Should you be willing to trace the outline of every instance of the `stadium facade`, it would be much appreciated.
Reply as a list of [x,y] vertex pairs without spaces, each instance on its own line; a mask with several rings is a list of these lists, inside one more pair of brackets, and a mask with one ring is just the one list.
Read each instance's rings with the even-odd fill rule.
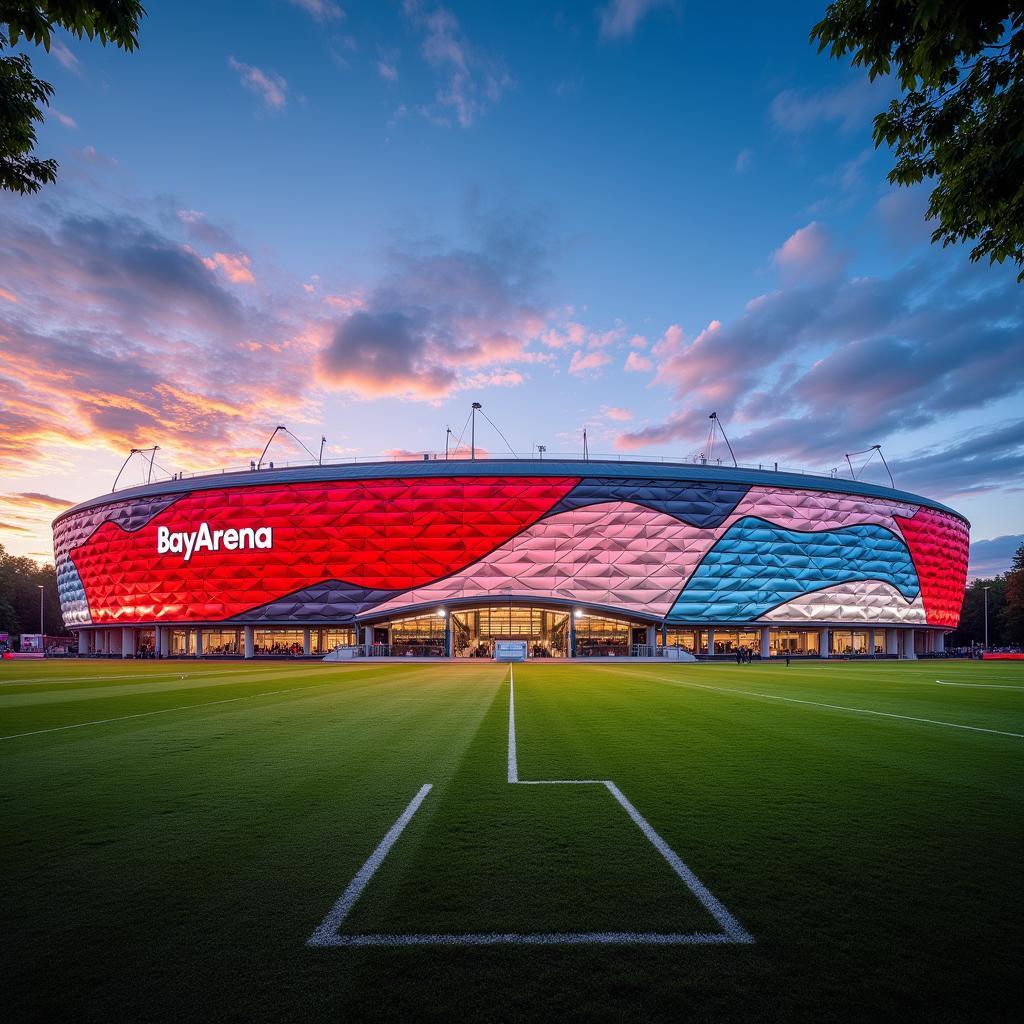
[[340,646],[367,653],[486,657],[498,639],[524,639],[535,657],[652,654],[678,645],[699,656],[732,656],[739,647],[763,656],[914,655],[942,652],[944,633],[957,624],[966,576],[970,524],[952,509],[915,495],[854,480],[704,465],[552,459],[445,461],[425,460],[258,470],[172,480],[97,497],[64,512],[53,522],[58,584],[65,623],[78,633],[80,653],[179,656],[321,655]]

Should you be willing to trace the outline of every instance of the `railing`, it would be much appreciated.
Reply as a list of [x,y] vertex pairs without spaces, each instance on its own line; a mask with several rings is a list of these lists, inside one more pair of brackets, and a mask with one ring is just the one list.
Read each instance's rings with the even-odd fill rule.
[[[147,483],[200,479],[229,474],[299,468],[430,462],[446,461],[450,462],[489,461],[558,462],[563,461],[605,463],[625,463],[677,465],[776,472],[838,480],[838,472],[835,468],[827,472],[803,468],[784,467],[776,463],[738,464],[734,467],[720,459],[709,459],[701,456],[687,457],[657,456],[638,457],[634,455],[610,454],[591,454],[585,460],[580,453],[547,453],[541,458],[534,453],[478,454],[474,461],[462,453],[457,455],[426,451],[417,453],[407,452],[373,456],[356,456],[322,461],[306,460],[266,461],[258,469],[254,460],[248,465],[227,466],[217,470],[182,471],[148,475]],[[140,484],[123,483],[120,489],[134,487]]]

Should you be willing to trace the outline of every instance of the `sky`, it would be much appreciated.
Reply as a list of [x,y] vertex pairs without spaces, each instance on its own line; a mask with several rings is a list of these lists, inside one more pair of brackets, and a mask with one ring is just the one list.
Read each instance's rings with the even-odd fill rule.
[[[459,438],[473,400],[484,404],[476,440],[487,453],[580,453],[585,426],[591,455],[729,458],[720,438],[708,449],[708,413],[718,412],[739,462],[850,475],[845,455],[880,443],[898,487],[944,501],[969,517],[984,572],[1001,571],[1024,536],[1024,293],[1012,267],[970,263],[967,248],[930,245],[926,187],[896,189],[885,182],[893,157],[871,145],[871,119],[897,91],[817,52],[807,38],[825,3],[731,6],[668,0],[491,3],[418,0],[252,0],[241,19],[236,5],[182,2],[148,5],[135,54],[60,35],[49,53],[28,46],[37,73],[56,87],[37,150],[60,161],[59,182],[30,197],[0,194],[0,542],[11,552],[52,560],[49,520],[67,505],[108,491],[130,449],[156,445],[164,474],[247,466],[279,423],[327,460],[444,450],[447,426]],[[278,435],[269,455],[280,464],[309,456],[287,435]],[[887,483],[880,459],[853,458],[859,478]],[[141,482],[142,466],[130,464],[121,484]]]

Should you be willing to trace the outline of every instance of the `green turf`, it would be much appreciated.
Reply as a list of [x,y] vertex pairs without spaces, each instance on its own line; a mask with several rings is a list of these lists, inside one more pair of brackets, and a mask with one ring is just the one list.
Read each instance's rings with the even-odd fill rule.
[[[778,665],[526,665],[515,669],[519,774],[523,778],[610,778],[757,941],[751,946],[309,949],[305,941],[422,784],[433,789],[344,925],[346,932],[703,931],[717,926],[602,787],[511,787],[506,782],[509,669],[498,665],[354,665],[68,662],[0,662],[0,736],[0,758],[4,940],[0,971],[5,1018],[17,1020],[548,1020],[567,1017],[608,1020],[1016,1019],[1020,977],[1024,804],[1024,739],[996,733],[1024,733],[1024,665],[950,662]],[[905,716],[885,718],[795,701],[808,701]],[[985,686],[938,686],[936,678]]]

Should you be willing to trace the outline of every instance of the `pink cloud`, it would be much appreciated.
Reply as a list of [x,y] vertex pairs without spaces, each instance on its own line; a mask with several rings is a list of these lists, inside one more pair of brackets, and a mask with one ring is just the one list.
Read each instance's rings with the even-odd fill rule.
[[576,350],[573,355],[569,367],[569,373],[578,375],[597,370],[611,362],[611,358],[607,353],[600,351],[593,351],[585,353],[581,350]]
[[601,411],[608,419],[619,422],[627,422],[633,420],[633,413],[626,408],[610,406],[604,406]]
[[271,71],[266,72],[256,67],[238,61],[232,56],[228,56],[228,65],[237,73],[244,87],[260,96],[267,107],[278,111],[286,106],[288,82],[280,75]]
[[628,356],[624,365],[624,369],[628,372],[649,372],[655,367],[652,359],[635,351],[631,351]]
[[561,333],[555,329],[548,330],[542,337],[543,343],[550,348],[559,349],[574,346],[582,346],[585,342],[587,331],[581,323],[569,322]]
[[249,268],[250,258],[244,254],[230,254],[218,252],[211,258],[203,258],[202,263],[212,271],[221,270],[232,283],[239,284],[255,284],[255,278]]

